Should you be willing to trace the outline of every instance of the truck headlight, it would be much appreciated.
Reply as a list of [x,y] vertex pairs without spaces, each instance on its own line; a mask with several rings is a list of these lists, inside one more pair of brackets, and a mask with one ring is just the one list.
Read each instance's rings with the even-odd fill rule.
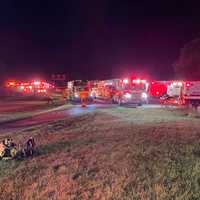
[[91,94],[90,92],[90,97],[95,97],[96,95],[96,93],[92,92]]
[[131,94],[130,93],[126,93],[124,96],[125,98],[130,99],[131,98]]
[[77,93],[75,93],[75,98],[79,98],[79,94]]
[[147,93],[143,92],[141,96],[142,98],[147,99],[148,97]]

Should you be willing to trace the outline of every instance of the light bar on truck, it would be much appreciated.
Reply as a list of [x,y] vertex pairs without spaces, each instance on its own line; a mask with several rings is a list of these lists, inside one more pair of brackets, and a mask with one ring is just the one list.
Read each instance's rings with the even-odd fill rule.
[[180,81],[176,82],[173,82],[172,85],[175,86],[182,86],[184,84]]
[[182,82],[178,82],[177,84],[178,86],[182,86]]
[[33,84],[36,85],[40,85],[42,83],[39,81],[34,81]]
[[130,83],[129,82],[129,80],[127,79],[123,79],[123,83],[126,84]]
[[141,81],[144,85],[146,82],[146,80],[141,80]]
[[9,84],[8,82],[9,86],[14,86],[15,84],[15,82],[9,82]]
[[146,80],[144,78],[143,80],[139,79],[136,79],[132,80],[132,83],[135,84],[141,84],[139,83],[145,84],[146,82]]

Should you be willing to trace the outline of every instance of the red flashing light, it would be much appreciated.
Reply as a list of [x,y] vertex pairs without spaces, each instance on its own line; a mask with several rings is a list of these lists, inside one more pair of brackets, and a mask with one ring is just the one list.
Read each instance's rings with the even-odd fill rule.
[[160,97],[164,95],[166,92],[167,94],[167,85],[165,84],[153,81],[152,81],[150,86],[149,88],[149,92],[151,96],[156,97]]
[[10,82],[8,83],[10,86],[14,86],[16,84],[14,82]]
[[191,83],[190,82],[186,82],[186,87],[191,87]]

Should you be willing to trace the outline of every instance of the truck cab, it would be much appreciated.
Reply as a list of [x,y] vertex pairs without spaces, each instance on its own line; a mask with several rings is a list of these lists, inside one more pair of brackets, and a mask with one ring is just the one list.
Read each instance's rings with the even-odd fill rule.
[[88,87],[88,81],[78,80],[76,80],[68,82],[69,99],[69,100],[74,101],[81,101],[80,93],[84,91],[88,91],[89,90]]
[[181,98],[183,101],[183,103],[187,105],[198,106],[200,105],[200,81],[185,81],[182,88],[181,93]]
[[146,80],[142,79],[124,79],[121,81],[121,85],[117,88],[116,87],[116,91],[113,97],[113,102],[115,102],[119,104],[120,105],[138,105],[147,104],[148,102],[148,96],[147,92],[148,88],[148,84]]

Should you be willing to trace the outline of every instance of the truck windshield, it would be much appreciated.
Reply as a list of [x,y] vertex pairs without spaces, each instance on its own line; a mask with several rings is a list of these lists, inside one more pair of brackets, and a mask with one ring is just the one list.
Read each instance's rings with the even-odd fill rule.
[[146,85],[144,84],[135,84],[133,85],[126,85],[125,84],[124,89],[129,90],[140,90],[138,91],[142,90],[146,90]]
[[74,86],[80,87],[78,86],[82,87],[87,86],[87,81],[76,81],[74,82]]

